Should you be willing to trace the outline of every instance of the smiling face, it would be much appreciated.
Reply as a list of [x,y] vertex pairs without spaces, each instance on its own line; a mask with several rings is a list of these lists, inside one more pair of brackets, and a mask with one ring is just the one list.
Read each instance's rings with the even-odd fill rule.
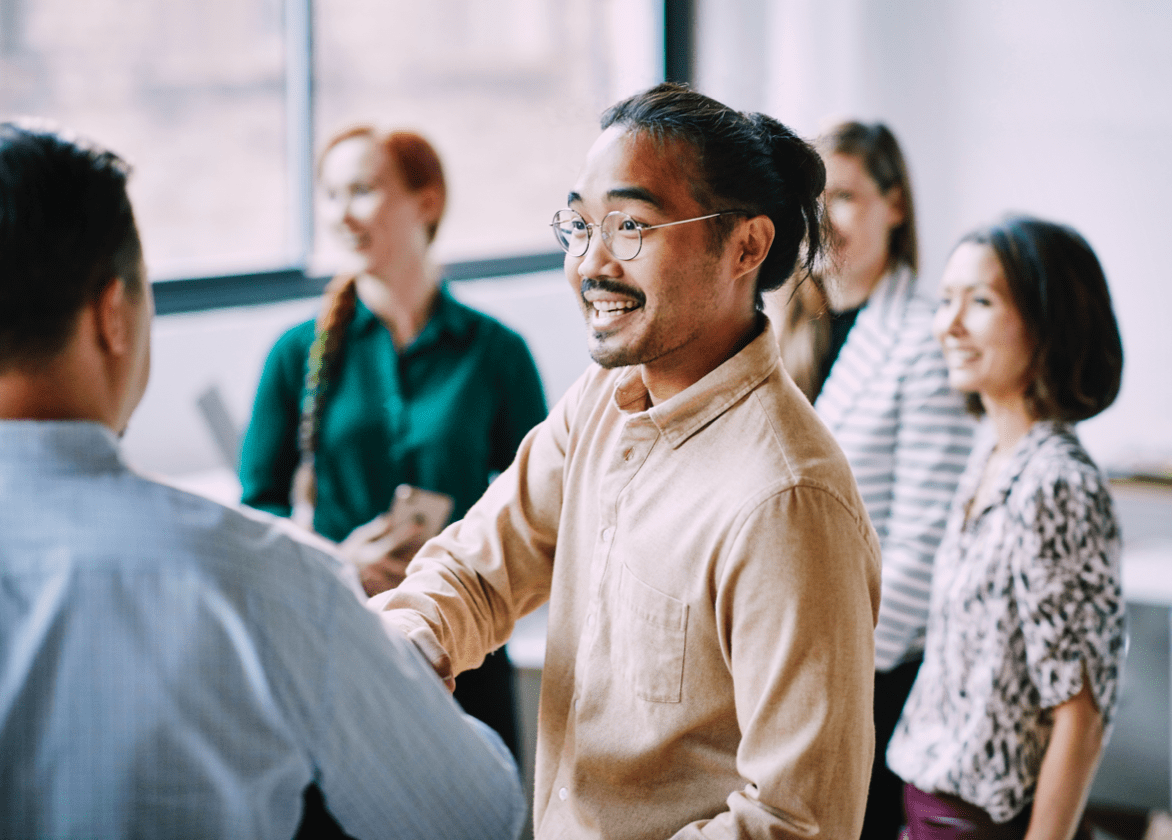
[[[688,386],[723,362],[755,321],[752,270],[747,277],[735,256],[740,248],[736,230],[716,254],[710,219],[644,232],[641,252],[632,260],[620,261],[609,251],[595,228],[585,255],[565,258],[565,274],[581,303],[588,330],[588,349],[594,361],[607,368],[642,364],[644,380],[657,401]],[[569,196],[569,205],[589,224],[598,225],[608,213],[618,210],[647,225],[663,224],[703,215],[713,211],[700,205],[692,193],[691,148],[677,140],[658,143],[644,134],[615,124],[603,132],[590,151],[584,169]]]
[[825,195],[827,212],[834,234],[837,256],[837,279],[845,298],[861,303],[868,296],[884,273],[890,259],[889,246],[892,230],[904,221],[902,196],[898,185],[883,193],[867,171],[861,158],[853,154],[834,153],[826,156],[827,181]]
[[987,245],[964,242],[954,251],[945,268],[939,291],[940,301],[935,317],[933,331],[943,348],[951,385],[961,391],[979,393],[984,404],[1021,404],[1032,377],[1032,366],[1035,344],[1014,302],[1002,267],[994,251]]
[[419,258],[429,245],[428,226],[434,214],[428,190],[410,191],[399,173],[371,137],[360,135],[338,142],[321,161],[320,179],[323,197],[321,208],[324,218],[346,244],[363,259],[365,272],[389,280],[408,257]]

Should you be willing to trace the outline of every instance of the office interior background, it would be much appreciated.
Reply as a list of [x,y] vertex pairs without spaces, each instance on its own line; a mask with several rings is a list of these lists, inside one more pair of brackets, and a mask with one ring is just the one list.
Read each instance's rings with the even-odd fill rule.
[[129,459],[139,467],[230,499],[235,453],[266,352],[283,329],[316,313],[314,294],[347,261],[313,214],[315,149],[334,132],[359,121],[418,130],[434,142],[446,164],[450,203],[435,247],[458,296],[516,328],[530,342],[552,404],[587,364],[581,322],[548,227],[597,132],[597,115],[615,100],[667,78],[683,80],[739,109],[768,112],[810,138],[837,117],[886,121],[903,143],[912,171],[920,228],[922,285],[931,292],[958,236],[1011,210],[1071,223],[1090,240],[1107,269],[1127,360],[1122,392],[1115,406],[1079,429],[1092,454],[1119,482],[1127,549],[1146,576],[1132,613],[1132,645],[1121,720],[1092,799],[1134,811],[1170,807],[1169,592],[1172,582],[1172,410],[1172,283],[1168,252],[1172,221],[1172,3],[1162,0],[591,0],[574,4],[548,0],[222,0],[0,0],[0,116],[31,115],[51,119],[115,149],[136,166],[131,188],[158,304],[151,384],[124,440]]

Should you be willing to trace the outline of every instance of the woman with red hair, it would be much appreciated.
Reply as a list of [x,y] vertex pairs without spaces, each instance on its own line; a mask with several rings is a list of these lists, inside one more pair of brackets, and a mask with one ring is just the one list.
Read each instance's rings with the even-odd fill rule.
[[[546,415],[545,399],[536,366],[522,338],[495,320],[454,300],[429,254],[446,204],[446,184],[439,156],[424,138],[412,132],[383,133],[366,126],[339,133],[326,145],[318,169],[323,211],[330,225],[361,261],[360,271],[335,277],[326,288],[319,317],[291,329],[278,340],[266,362],[241,457],[243,503],[294,519],[341,545],[342,553],[357,563],[365,590],[371,595],[397,585],[421,541],[401,529],[388,529],[385,514],[399,485],[407,485],[451,496],[456,520],[486,490],[491,476],[508,466],[523,435]],[[496,652],[478,669],[457,680],[456,696],[466,710],[495,727],[516,752],[511,668],[503,651]]]

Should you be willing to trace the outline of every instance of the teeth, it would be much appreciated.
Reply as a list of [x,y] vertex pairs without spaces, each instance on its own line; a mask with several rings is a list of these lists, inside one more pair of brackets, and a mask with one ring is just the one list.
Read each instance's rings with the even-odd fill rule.
[[619,312],[628,311],[637,308],[638,304],[631,301],[595,301],[592,304],[596,312],[603,314],[611,314]]

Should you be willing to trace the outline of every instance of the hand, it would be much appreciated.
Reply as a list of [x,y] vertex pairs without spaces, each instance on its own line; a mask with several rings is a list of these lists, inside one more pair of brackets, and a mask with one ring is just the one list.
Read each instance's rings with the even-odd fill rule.
[[392,528],[388,514],[382,514],[355,529],[339,546],[340,555],[358,568],[360,580],[367,595],[371,596],[398,586],[406,576],[406,567],[424,542],[420,526],[411,520]]

